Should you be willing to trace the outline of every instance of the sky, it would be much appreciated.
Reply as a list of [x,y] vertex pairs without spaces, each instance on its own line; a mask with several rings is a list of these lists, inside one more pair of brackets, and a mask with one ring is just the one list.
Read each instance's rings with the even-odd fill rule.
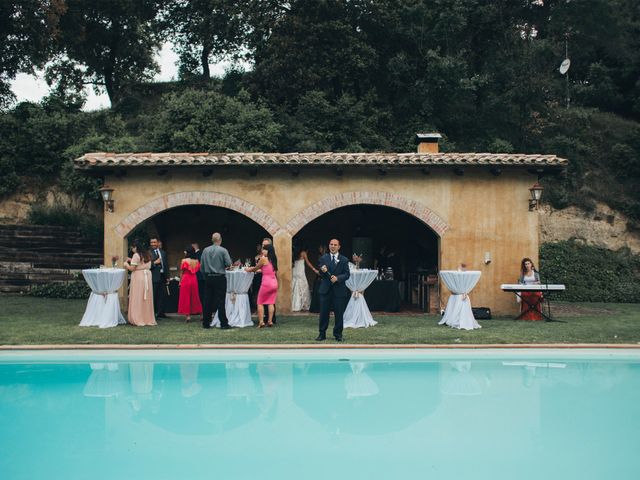
[[[18,102],[24,101],[39,102],[42,98],[48,94],[49,88],[45,82],[43,71],[36,75],[20,74],[16,76],[11,87],[13,92],[16,96]],[[177,66],[178,56],[172,49],[172,43],[165,43],[157,54],[156,59],[160,67],[160,71],[153,79],[158,82],[176,80],[178,70]],[[87,111],[91,111],[110,107],[110,102],[106,93],[96,95],[92,86],[87,86],[86,90],[87,94],[87,100],[83,110]],[[228,61],[210,65],[211,76],[222,76],[229,64]]]

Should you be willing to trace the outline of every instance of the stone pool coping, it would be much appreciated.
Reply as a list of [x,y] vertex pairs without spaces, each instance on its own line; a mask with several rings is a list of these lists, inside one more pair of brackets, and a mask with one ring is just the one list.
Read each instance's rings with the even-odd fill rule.
[[0,345],[0,351],[16,351],[25,350],[29,351],[48,350],[153,350],[157,349],[166,350],[313,350],[350,349],[398,349],[402,350],[451,349],[640,349],[640,344],[589,344],[585,343],[567,344],[364,344],[331,343],[327,344],[89,344],[54,344],[32,345]]

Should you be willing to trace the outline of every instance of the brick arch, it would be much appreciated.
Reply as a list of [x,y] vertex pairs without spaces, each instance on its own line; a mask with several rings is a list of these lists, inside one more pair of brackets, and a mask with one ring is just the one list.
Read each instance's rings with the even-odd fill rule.
[[272,236],[281,229],[280,224],[266,212],[258,207],[238,197],[218,192],[192,191],[166,194],[153,200],[138,208],[122,220],[114,229],[117,234],[123,238],[131,232],[137,225],[159,213],[175,207],[191,205],[206,205],[226,208],[237,212],[251,219],[260,225]]
[[306,208],[291,219],[284,228],[293,236],[299,232],[304,226],[324,214],[341,207],[360,204],[377,205],[391,207],[405,212],[419,219],[433,230],[440,237],[446,232],[449,227],[445,220],[432,210],[416,201],[396,194],[385,192],[347,192],[326,198]]

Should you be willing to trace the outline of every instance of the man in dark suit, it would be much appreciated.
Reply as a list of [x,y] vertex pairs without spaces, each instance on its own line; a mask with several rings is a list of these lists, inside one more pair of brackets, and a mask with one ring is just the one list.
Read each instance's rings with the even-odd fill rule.
[[[198,281],[198,287],[199,297],[202,302],[204,299],[204,291],[205,281],[201,268],[196,273],[197,283]],[[191,245],[195,252],[196,258],[201,265],[202,251],[200,248],[199,243],[195,242],[191,244]]]
[[319,263],[322,274],[321,282],[319,288],[320,305],[319,324],[319,334],[315,341],[322,341],[326,339],[326,333],[329,323],[329,314],[332,307],[335,317],[335,322],[333,332],[334,338],[340,343],[343,339],[342,335],[343,327],[343,316],[349,297],[349,291],[345,283],[350,275],[348,260],[345,256],[339,254],[340,246],[340,242],[336,239],[332,239],[329,243],[329,252],[320,257]]
[[156,318],[166,318],[164,310],[164,302],[166,291],[166,287],[168,275],[168,266],[166,254],[162,249],[158,238],[151,238],[150,241],[152,263],[151,268],[153,291],[154,310]]

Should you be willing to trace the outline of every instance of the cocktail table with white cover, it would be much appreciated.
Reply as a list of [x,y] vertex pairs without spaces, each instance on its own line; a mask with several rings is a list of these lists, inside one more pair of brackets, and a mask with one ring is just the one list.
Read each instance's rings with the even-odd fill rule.
[[[254,273],[241,270],[228,270],[226,273],[227,287],[226,291],[225,304],[226,315],[230,326],[235,327],[244,327],[253,326],[249,298],[247,293],[252,284]],[[211,325],[214,327],[221,327],[217,311]]]
[[79,326],[97,326],[101,328],[106,328],[113,327],[126,322],[121,312],[117,293],[124,281],[126,274],[125,269],[113,268],[105,268],[101,269],[86,269],[81,272],[92,291],[90,295],[86,309]]
[[364,328],[378,324],[372,317],[367,303],[363,294],[366,289],[376,278],[378,274],[378,270],[360,269],[351,269],[350,276],[346,282],[346,286],[353,292],[344,313],[343,320],[343,324],[344,328]]
[[439,325],[445,324],[455,328],[469,330],[481,328],[481,327],[474,318],[471,306],[471,302],[468,296],[479,280],[481,275],[481,271],[440,271],[440,276],[447,287],[452,293],[447,303],[444,315],[440,321]]

